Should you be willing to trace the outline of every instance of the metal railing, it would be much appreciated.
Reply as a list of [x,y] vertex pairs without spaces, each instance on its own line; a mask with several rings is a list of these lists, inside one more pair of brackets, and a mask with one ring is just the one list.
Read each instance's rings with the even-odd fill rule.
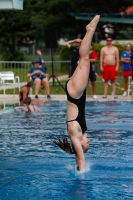
[[[33,67],[32,63],[28,61],[0,61],[0,71],[10,71],[14,72],[14,75],[20,77],[20,81],[21,83],[29,81],[28,80],[27,76],[28,70],[32,67]],[[60,81],[64,81],[68,80],[68,79],[70,75],[70,60],[66,60],[68,61],[45,61],[47,69],[47,71],[49,75],[49,77],[53,74],[53,70],[54,70],[54,74],[59,80]],[[101,74],[99,64],[99,59],[96,63],[96,74],[97,72],[100,76]],[[118,73],[118,77],[120,78],[116,79],[121,82],[121,66],[120,69]],[[102,82],[102,80],[98,79],[97,78],[97,82]],[[50,84],[52,84],[52,77],[50,80]],[[52,67],[53,65],[53,69],[52,71]]]
[[[28,78],[27,77],[28,70],[32,67],[33,67],[32,63],[27,61],[0,61],[0,71],[10,71],[14,72],[15,76],[19,76],[20,78],[20,82],[27,82]],[[67,80],[69,76],[70,62],[71,61],[53,61],[53,64],[52,61],[46,61],[47,73],[48,71],[49,77],[53,74],[54,71],[54,75],[59,78],[60,81],[65,80]],[[53,69],[52,71],[52,67],[53,65]],[[51,79],[50,82],[52,81]]]

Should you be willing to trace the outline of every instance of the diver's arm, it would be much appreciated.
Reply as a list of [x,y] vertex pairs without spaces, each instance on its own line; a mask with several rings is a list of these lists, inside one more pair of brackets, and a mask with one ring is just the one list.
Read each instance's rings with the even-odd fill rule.
[[85,170],[85,158],[83,150],[80,139],[76,137],[73,135],[70,137],[73,145],[76,152],[75,156],[77,168],[80,172],[81,171]]

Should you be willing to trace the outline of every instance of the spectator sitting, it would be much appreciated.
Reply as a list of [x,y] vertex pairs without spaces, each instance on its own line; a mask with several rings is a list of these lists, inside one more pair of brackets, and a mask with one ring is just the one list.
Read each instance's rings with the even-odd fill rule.
[[38,59],[36,59],[31,63],[35,66],[34,67],[30,68],[27,75],[28,78],[32,78],[33,81],[35,85],[35,99],[38,99],[38,95],[41,84],[46,90],[47,97],[48,99],[52,98],[50,96],[50,91],[48,79],[48,77],[47,79],[48,75],[45,70],[45,69],[41,67],[40,69],[41,61]]

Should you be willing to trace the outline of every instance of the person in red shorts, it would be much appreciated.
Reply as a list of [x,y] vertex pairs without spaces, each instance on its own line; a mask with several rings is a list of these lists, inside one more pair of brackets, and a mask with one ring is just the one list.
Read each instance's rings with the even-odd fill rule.
[[132,76],[131,60],[131,53],[132,53],[131,49],[132,47],[130,43],[126,44],[126,50],[121,53],[122,69],[122,75],[124,79],[124,91],[123,96],[127,96],[128,94],[127,89],[128,91],[128,77],[131,76]]
[[108,84],[109,79],[111,82],[112,90],[114,99],[118,97],[115,95],[115,81],[117,77],[117,72],[119,68],[119,53],[118,48],[112,45],[112,39],[113,38],[109,37],[106,39],[107,45],[101,49],[100,54],[100,69],[102,73],[103,79],[105,80],[104,83],[104,94],[103,98],[107,98]]

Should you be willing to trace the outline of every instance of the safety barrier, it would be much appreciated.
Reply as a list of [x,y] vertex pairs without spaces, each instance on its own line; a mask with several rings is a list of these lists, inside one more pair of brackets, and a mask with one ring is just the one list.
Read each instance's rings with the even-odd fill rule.
[[[0,72],[3,71],[10,71],[14,72],[14,75],[20,77],[20,81],[21,83],[26,82],[28,81],[27,74],[29,69],[33,66],[31,62],[27,61],[0,61]],[[46,62],[47,71],[49,75],[50,80],[50,84],[52,84],[53,80],[53,77],[50,76],[54,74],[57,78],[58,78],[60,82],[65,82],[70,76],[70,72],[71,68],[70,64],[70,60],[66,60],[68,61],[46,61],[45,64]],[[101,74],[99,64],[99,59],[96,63],[96,72],[98,76],[97,77],[97,83],[102,82],[104,81],[100,78],[101,76]],[[123,81],[121,74],[121,66],[118,74],[117,82],[120,83]]]

